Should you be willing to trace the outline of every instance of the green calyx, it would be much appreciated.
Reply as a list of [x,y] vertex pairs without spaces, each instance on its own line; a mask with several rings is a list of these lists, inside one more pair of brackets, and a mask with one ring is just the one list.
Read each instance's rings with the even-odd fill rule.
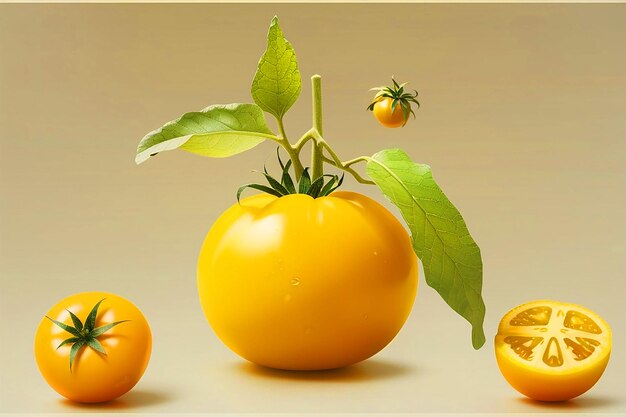
[[70,357],[70,363],[69,365],[71,373],[73,363],[78,352],[86,345],[101,354],[106,355],[106,352],[97,338],[118,324],[129,321],[125,320],[115,322],[98,327],[95,327],[96,319],[99,306],[104,300],[103,298],[94,306],[88,315],[84,324],[73,312],[67,310],[73,323],[73,326],[57,321],[47,316],[46,317],[59,327],[71,334],[73,336],[60,343],[57,349],[67,344],[71,344]]
[[237,192],[237,198],[238,202],[243,191],[249,188],[255,189],[275,196],[280,197],[291,194],[307,194],[314,198],[326,196],[330,194],[338,188],[343,182],[344,176],[325,174],[312,181],[308,166],[304,169],[299,181],[294,181],[289,171],[292,165],[292,159],[288,160],[286,164],[282,161],[278,147],[277,152],[277,156],[282,172],[280,181],[271,176],[265,167],[262,173],[266,178],[268,185],[253,183],[244,185],[239,188]]
[[392,99],[392,112],[394,112],[397,106],[400,105],[403,112],[404,122],[403,127],[407,122],[410,115],[416,116],[411,106],[411,103],[417,104],[418,109],[420,105],[417,100],[418,92],[413,89],[413,93],[405,91],[404,87],[409,83],[398,84],[392,76],[393,87],[383,86],[370,89],[370,91],[378,91],[373,100],[367,108],[367,110],[372,111],[377,103],[386,98]]

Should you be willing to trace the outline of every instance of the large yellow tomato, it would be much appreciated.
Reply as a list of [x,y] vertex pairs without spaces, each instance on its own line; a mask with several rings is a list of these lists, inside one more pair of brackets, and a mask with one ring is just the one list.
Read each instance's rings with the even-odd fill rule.
[[295,370],[316,370],[338,368],[364,360],[384,348],[400,330],[411,310],[417,289],[417,259],[412,249],[409,236],[397,219],[381,205],[368,197],[352,192],[336,192],[328,196],[315,199],[307,195],[295,194],[278,198],[265,194],[252,196],[231,207],[216,221],[206,238],[199,257],[198,274],[199,295],[206,317],[217,335],[232,350],[249,361],[272,368]]
[[579,396],[591,388],[599,379],[606,367],[610,356],[612,342],[611,331],[608,324],[596,313],[579,305],[548,300],[540,300],[521,305],[508,312],[501,320],[495,340],[495,353],[500,370],[508,382],[521,393],[533,399],[544,401],[563,401]]
[[[129,301],[114,294],[99,292],[86,292],[70,296],[62,300],[53,307],[42,320],[37,330],[35,338],[35,356],[40,372],[51,387],[65,397],[73,401],[91,403],[113,400],[127,392],[139,381],[147,366],[151,352],[152,340],[150,328],[145,318],[139,309]],[[102,301],[96,310],[95,321],[89,326],[89,314],[100,301]],[[75,348],[76,352],[72,356],[72,349],[80,337],[91,341]],[[87,334],[90,327],[95,331],[92,338]],[[80,325],[76,326],[76,319],[80,321]],[[75,334],[78,327],[83,330]],[[72,319],[70,312],[77,317]],[[60,345],[67,340],[71,342]]]

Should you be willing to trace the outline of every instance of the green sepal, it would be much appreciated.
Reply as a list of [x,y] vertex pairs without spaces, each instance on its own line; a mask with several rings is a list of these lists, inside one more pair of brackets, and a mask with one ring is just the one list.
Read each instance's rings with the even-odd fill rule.
[[78,341],[72,345],[70,352],[70,373],[72,370],[72,366],[77,353],[84,346],[86,342],[84,340],[80,340]]
[[66,310],[70,315],[71,318],[74,325],[74,328],[80,332],[83,328],[83,324],[79,318],[72,312],[71,311],[66,309]]
[[96,320],[97,312],[101,303],[105,300],[103,299],[102,299],[94,306],[88,315],[87,319],[86,319],[84,327],[87,331],[91,332],[94,329]]
[[326,196],[330,194],[342,185],[344,179],[344,175],[343,173],[341,177],[333,176],[331,180],[324,186],[320,193],[320,196]]
[[314,198],[317,198],[319,193],[321,190],[324,184],[324,176],[320,176],[313,181],[307,193],[308,194]]
[[242,193],[245,189],[250,188],[258,190],[281,198],[282,194],[270,187],[260,184],[250,183],[252,184],[246,184],[240,187],[239,188],[236,195],[238,203],[240,203],[240,197]]
[[72,327],[61,322],[55,320],[47,316],[46,317],[59,327],[75,336],[80,337],[81,335],[79,331]]
[[310,188],[311,186],[311,180],[310,175],[308,171],[308,167],[304,169],[300,180],[298,193],[302,194],[306,194]]
[[106,355],[106,353],[103,347],[97,339],[93,338],[87,341],[88,346],[100,353]]
[[124,322],[127,322],[131,320],[122,320],[120,321],[119,321],[102,326],[96,328],[91,331],[90,334],[93,337],[97,337],[101,335],[115,326]]
[[70,372],[72,372],[72,366],[76,356],[80,349],[86,345],[98,352],[106,355],[104,348],[96,338],[114,327],[130,320],[123,320],[107,324],[94,329],[100,304],[106,299],[102,299],[92,308],[87,317],[84,324],[81,321],[74,313],[66,309],[70,316],[75,328],[69,325],[58,321],[46,316],[44,316],[56,325],[74,336],[62,341],[56,349],[68,344],[72,344],[70,351]]
[[70,343],[74,343],[80,340],[80,338],[76,337],[72,337],[74,338],[70,338],[63,341],[58,345],[56,349],[58,349],[63,346]]
[[266,168],[265,167],[262,173],[266,178],[271,187],[282,194],[282,195],[286,195],[290,193],[289,192],[280,182],[275,179],[267,172]]

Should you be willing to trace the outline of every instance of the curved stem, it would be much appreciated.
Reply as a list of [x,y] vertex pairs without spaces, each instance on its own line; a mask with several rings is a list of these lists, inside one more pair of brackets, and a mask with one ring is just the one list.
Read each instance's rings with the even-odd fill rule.
[[[322,124],[322,113],[321,78],[318,74],[311,77],[313,110],[313,129],[321,136],[323,135]],[[317,140],[313,142],[312,148],[311,179],[313,181],[323,175],[323,171],[322,148]]]
[[286,134],[282,118],[276,118],[281,137],[275,137],[271,139],[274,140],[287,152],[292,162],[296,179],[298,182],[303,174],[304,168],[301,161],[299,157],[300,150],[293,146],[289,141]]
[[288,140],[286,134],[283,123],[282,118],[276,118],[279,130],[280,133],[282,138],[286,141]]
[[296,143],[293,147],[299,153],[304,145],[310,140],[316,139],[315,138],[315,133],[314,129],[311,129],[305,133]]
[[359,183],[372,185],[376,184],[372,181],[364,178],[350,166],[354,164],[363,161],[367,162],[368,157],[360,157],[344,162],[341,161],[336,154],[325,141],[322,140],[321,144],[331,155],[333,159],[322,156],[323,161],[335,166],[335,167],[351,174]]

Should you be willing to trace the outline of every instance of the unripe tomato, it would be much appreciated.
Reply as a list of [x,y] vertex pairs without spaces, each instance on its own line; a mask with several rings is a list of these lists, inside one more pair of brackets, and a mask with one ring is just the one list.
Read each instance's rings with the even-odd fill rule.
[[385,347],[401,329],[411,310],[417,290],[417,259],[412,249],[409,236],[396,217],[374,200],[354,192],[335,192],[328,196],[315,199],[307,195],[295,194],[279,198],[266,194],[252,196],[231,207],[216,221],[206,238],[199,257],[198,274],[198,290],[204,313],[217,336],[232,350],[247,360],[268,367],[293,370],[316,370],[338,368],[367,359]]

